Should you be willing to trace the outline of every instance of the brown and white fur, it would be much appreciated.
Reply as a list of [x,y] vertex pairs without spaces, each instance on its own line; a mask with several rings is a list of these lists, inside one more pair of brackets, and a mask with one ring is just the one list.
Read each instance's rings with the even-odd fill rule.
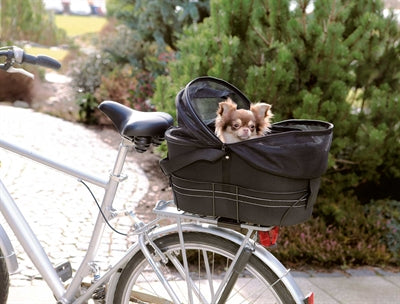
[[251,104],[250,110],[241,109],[237,109],[237,105],[229,97],[224,101],[219,103],[219,107],[217,111],[217,116],[215,124],[215,133],[220,140],[225,143],[232,143],[264,136],[269,130],[270,125],[270,120],[273,116],[271,109],[271,105],[264,103]]

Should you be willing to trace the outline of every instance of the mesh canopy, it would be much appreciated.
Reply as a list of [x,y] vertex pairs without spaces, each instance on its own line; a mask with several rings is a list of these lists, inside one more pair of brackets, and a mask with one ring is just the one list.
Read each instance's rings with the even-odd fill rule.
[[239,108],[250,109],[250,101],[239,90],[229,83],[219,79],[211,77],[201,77],[192,81],[177,95],[176,102],[178,123],[180,127],[184,128],[191,137],[201,140],[203,144],[221,146],[221,141],[214,135],[214,124],[219,103],[229,97],[237,104]]

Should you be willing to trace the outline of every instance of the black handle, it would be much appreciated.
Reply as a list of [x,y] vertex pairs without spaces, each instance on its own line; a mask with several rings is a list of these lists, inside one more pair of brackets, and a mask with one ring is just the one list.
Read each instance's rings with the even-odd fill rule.
[[50,57],[42,55],[38,55],[40,56],[37,56],[37,64],[41,66],[46,67],[53,69],[59,69],[61,66],[61,64],[56,60]]
[[40,65],[41,66],[50,68],[55,69],[59,69],[61,66],[61,64],[56,60],[50,57],[42,55],[36,56],[38,57],[24,53],[23,57],[23,61],[24,63]]

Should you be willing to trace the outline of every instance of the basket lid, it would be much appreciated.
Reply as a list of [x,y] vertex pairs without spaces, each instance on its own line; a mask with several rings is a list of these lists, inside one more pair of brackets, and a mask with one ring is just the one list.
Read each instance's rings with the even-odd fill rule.
[[208,76],[204,76],[195,79],[188,83],[184,89],[177,94],[176,102],[178,125],[184,128],[191,133],[193,137],[201,140],[204,144],[213,146],[216,145],[221,146],[221,142],[213,132],[216,114],[220,102],[230,97],[238,106],[238,108],[250,109],[250,102],[246,96],[238,89],[231,84],[223,80]]

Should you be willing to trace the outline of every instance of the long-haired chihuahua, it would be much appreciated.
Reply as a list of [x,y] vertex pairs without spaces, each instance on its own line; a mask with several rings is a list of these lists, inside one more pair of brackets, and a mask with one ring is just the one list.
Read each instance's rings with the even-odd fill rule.
[[241,109],[237,109],[237,104],[233,102],[231,98],[228,98],[224,101],[219,103],[219,107],[217,111],[217,116],[215,124],[215,133],[220,140],[225,143],[233,143],[263,136],[270,131],[269,128],[271,124],[270,121],[273,116],[271,109],[271,105],[264,103],[251,104],[250,110]]

